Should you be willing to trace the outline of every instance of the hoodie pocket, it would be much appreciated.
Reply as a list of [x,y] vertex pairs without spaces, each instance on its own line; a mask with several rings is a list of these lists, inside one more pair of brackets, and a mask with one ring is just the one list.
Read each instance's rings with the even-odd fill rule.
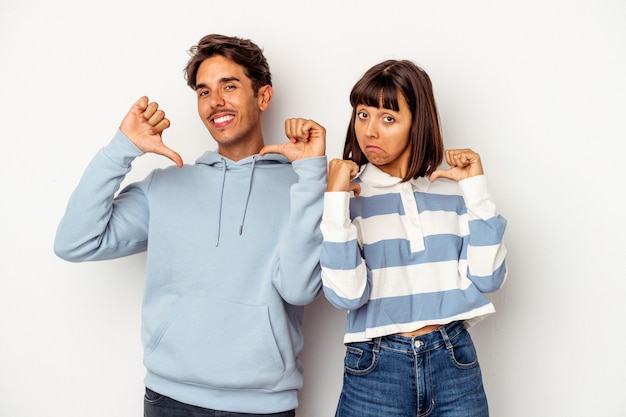
[[152,336],[145,348],[144,361],[146,368],[152,372],[168,379],[181,382],[220,388],[272,389],[279,383],[285,371],[285,366],[273,333],[269,317],[269,308],[265,305],[249,305],[214,299],[187,297],[178,301],[172,310],[172,316],[162,324]]

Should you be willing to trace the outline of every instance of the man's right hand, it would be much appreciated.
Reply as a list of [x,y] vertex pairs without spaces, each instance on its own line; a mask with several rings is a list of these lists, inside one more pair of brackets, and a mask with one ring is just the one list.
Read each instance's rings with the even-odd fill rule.
[[179,154],[166,146],[162,140],[162,132],[170,126],[170,121],[165,117],[165,113],[159,109],[157,102],[149,102],[148,97],[144,96],[139,99],[131,108],[120,125],[120,129],[141,151],[154,153],[165,156],[173,161],[179,167],[183,167],[183,161]]

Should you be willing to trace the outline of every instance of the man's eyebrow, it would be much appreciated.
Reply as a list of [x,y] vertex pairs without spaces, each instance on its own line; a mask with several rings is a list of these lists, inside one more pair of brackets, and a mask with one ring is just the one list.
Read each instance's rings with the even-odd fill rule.
[[[219,80],[219,83],[222,84],[232,82],[240,82],[240,79],[236,77],[232,76],[230,77],[224,77]],[[207,88],[207,85],[203,83],[200,83],[196,85],[196,90],[202,88]]]

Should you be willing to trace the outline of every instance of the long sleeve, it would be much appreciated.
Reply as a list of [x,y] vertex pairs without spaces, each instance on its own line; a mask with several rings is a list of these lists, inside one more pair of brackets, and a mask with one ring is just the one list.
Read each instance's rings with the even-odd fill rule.
[[491,196],[488,191],[485,176],[477,176],[459,182],[467,208],[469,231],[467,246],[467,276],[481,292],[492,292],[498,290],[504,284],[507,274],[507,269],[505,260],[507,251],[503,241],[507,221],[497,213],[496,207]]
[[323,207],[323,199],[327,178],[327,157],[316,157],[294,161],[292,165],[300,180],[291,186],[289,223],[285,232],[280,240],[280,273],[276,275],[274,285],[286,301],[295,305],[304,305],[314,300],[321,290],[320,266],[320,248],[322,241],[322,236],[319,228]]
[[324,211],[321,226],[323,241],[320,261],[322,269],[323,290],[328,301],[338,309],[354,310],[366,303],[369,297],[370,287],[366,265],[362,257],[361,249],[358,240],[358,232],[356,227],[351,221],[349,214],[349,202],[350,194],[346,192],[326,192],[324,199]]
[[115,197],[121,183],[131,168],[132,160],[143,154],[119,129],[109,144],[100,150],[90,162],[70,198],[64,215],[58,227],[54,244],[54,251],[61,258],[73,262],[110,259],[140,252],[146,250],[148,213],[145,198],[139,188],[134,188]]

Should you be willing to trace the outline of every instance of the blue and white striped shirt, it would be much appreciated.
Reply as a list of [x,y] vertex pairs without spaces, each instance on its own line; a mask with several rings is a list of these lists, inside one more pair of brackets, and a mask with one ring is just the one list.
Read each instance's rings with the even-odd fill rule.
[[467,327],[496,310],[484,293],[496,291],[504,283],[507,273],[503,236],[507,221],[497,213],[495,205],[488,191],[484,174],[458,182],[438,178],[433,184],[426,177],[404,182],[387,174],[371,164],[367,164],[357,179],[361,187],[360,195],[352,198],[348,192],[326,192],[324,202],[324,212],[321,227],[324,238],[321,254],[323,288],[327,299],[337,308],[348,310],[345,343],[370,340],[376,337],[402,332],[409,332],[430,324],[445,324],[457,320],[464,320]]

